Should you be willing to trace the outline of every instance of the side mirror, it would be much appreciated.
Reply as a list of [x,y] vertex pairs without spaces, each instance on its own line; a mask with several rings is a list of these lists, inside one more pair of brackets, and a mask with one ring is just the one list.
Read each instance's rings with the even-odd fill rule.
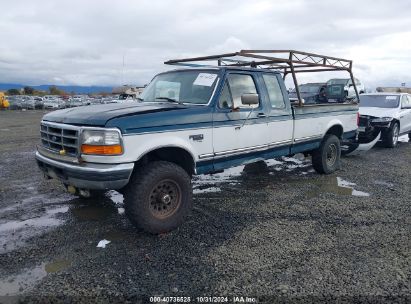
[[259,95],[257,94],[244,94],[242,95],[241,96],[241,103],[244,105],[249,105],[247,106],[254,105],[258,105],[259,103]]

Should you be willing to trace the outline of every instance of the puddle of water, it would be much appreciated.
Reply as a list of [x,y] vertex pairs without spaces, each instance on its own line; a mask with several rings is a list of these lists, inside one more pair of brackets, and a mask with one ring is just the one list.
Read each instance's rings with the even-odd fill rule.
[[350,189],[352,190],[352,195],[355,196],[362,196],[366,197],[370,196],[370,194],[365,192],[354,189],[354,186],[357,184],[347,181],[346,181],[339,177],[337,177],[337,183],[339,187]]
[[47,273],[44,267],[45,265],[44,263],[39,266],[29,269],[25,270],[19,274],[6,277],[0,280],[0,296],[11,296],[20,294],[25,292],[29,290],[34,287],[34,285],[42,279],[47,275]]
[[76,207],[71,209],[72,214],[78,219],[84,221],[98,221],[107,218],[114,213],[117,213],[117,209],[111,206],[103,205],[86,205],[88,206],[84,206]]
[[61,271],[71,266],[71,261],[63,259],[47,263],[43,263],[40,265],[33,268],[23,270],[22,272],[16,275],[11,275],[4,278],[0,280],[0,296],[13,296],[21,294],[33,288],[36,284],[50,273],[53,273]]
[[394,184],[392,183],[381,180],[376,180],[373,182],[377,185],[385,186],[389,188],[393,188],[394,186]]
[[64,220],[55,218],[56,214],[68,212],[69,206],[59,206],[61,207],[46,210],[45,214],[41,215],[41,216],[24,220],[3,220],[0,224],[0,253],[8,252],[24,245],[26,240],[34,236],[43,234],[50,229],[63,224]]
[[[52,197],[48,196],[51,194],[45,195],[47,194],[43,194],[33,195],[33,194],[29,197],[24,198],[20,200],[17,200],[13,202],[8,206],[4,208],[0,209],[0,214],[5,212],[8,211],[16,210],[17,209],[22,208],[27,205],[31,206],[37,203],[40,203],[47,202],[48,205],[53,205],[59,203],[65,202],[73,198],[74,197],[70,195],[65,193],[60,195]],[[29,186],[25,188],[28,189],[35,189],[35,187],[33,186]]]
[[61,260],[57,260],[49,263],[45,265],[45,271],[48,273],[53,273],[58,272],[62,270],[64,270],[71,266],[71,261],[63,259]]
[[51,227],[59,225],[64,221],[52,217],[52,216],[59,213],[64,213],[68,211],[69,207],[67,206],[63,206],[58,208],[50,209],[46,210],[46,214],[42,216],[21,221],[8,221],[4,223],[0,224],[0,232],[11,231],[15,231],[25,227],[29,227],[33,228],[40,227]]
[[47,217],[49,216],[43,216],[41,217],[35,218],[22,221],[9,221],[0,225],[0,234],[1,232],[12,231],[16,231],[23,228],[30,228],[47,227],[51,227],[60,225],[63,221],[58,219],[52,218]]
[[331,193],[339,195],[356,196],[368,197],[371,194],[354,189],[354,187],[357,184],[344,180],[339,177],[332,177],[324,180],[323,179],[319,180],[302,180],[296,183],[308,183],[316,185],[316,189],[310,191],[306,194],[307,198],[313,198],[318,196],[323,193]]

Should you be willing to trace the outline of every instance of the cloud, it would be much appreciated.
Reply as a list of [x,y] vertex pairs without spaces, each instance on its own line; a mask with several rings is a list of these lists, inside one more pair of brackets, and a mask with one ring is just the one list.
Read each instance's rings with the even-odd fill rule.
[[[18,1],[0,0],[2,15],[0,22],[0,82],[16,82],[32,84],[54,83],[59,84],[98,85],[143,84],[149,82],[155,73],[168,69],[163,62],[169,59],[234,51],[241,49],[294,49],[345,58],[354,60],[354,74],[372,88],[382,85],[397,85],[402,82],[411,83],[410,75],[411,33],[410,2],[406,0],[394,1],[335,1],[315,0],[263,1],[229,0],[225,1],[205,0],[150,1],[146,0],[95,1],[66,0]],[[303,76],[302,81],[318,81],[321,77],[313,74]]]

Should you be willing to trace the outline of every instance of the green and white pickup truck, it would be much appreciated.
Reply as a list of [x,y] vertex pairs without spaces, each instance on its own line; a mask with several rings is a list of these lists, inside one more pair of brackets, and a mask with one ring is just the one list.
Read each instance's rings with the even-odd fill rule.
[[145,89],[138,102],[132,103],[100,105],[60,110],[46,114],[41,121],[41,141],[36,154],[37,163],[47,177],[57,178],[73,192],[87,197],[93,190],[117,190],[124,194],[126,214],[135,225],[151,233],[160,233],[172,230],[182,223],[192,206],[192,192],[191,177],[196,174],[212,174],[237,165],[301,153],[312,156],[313,167],[318,173],[326,174],[334,172],[340,167],[341,141],[355,140],[357,132],[358,105],[353,103],[312,105],[291,104],[281,73],[272,69],[241,66],[220,65],[179,69],[158,74]]

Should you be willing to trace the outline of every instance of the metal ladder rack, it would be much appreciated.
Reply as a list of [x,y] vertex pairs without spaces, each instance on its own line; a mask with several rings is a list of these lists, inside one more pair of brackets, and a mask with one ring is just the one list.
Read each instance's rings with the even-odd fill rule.
[[[169,60],[163,63],[170,65],[176,65],[192,67],[206,67],[215,66],[238,67],[245,67],[266,69],[279,71],[283,76],[284,80],[288,74],[291,74],[293,79],[298,100],[298,106],[303,106],[296,75],[298,73],[336,71],[347,71],[350,75],[351,80],[358,100],[359,96],[352,71],[352,61],[345,59],[322,55],[292,50],[240,50],[239,52],[235,52],[216,55],[197,57]],[[211,61],[216,61],[216,64],[204,64]]]

